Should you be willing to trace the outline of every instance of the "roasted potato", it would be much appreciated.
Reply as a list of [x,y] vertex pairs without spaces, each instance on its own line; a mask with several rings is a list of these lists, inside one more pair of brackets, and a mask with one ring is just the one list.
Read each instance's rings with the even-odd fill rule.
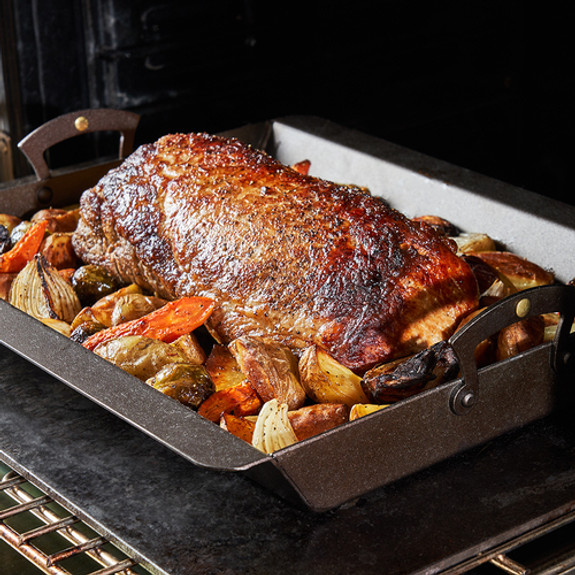
[[458,252],[463,254],[496,250],[496,243],[489,235],[481,233],[462,233],[451,237],[457,245]]
[[12,283],[17,276],[17,273],[4,272],[0,274],[0,299],[8,301],[9,297],[10,290]]
[[15,227],[23,221],[19,217],[3,213],[0,213],[0,226],[6,228],[9,234],[10,234]]
[[193,409],[197,409],[201,403],[211,395],[214,391],[214,386],[207,372],[203,366],[186,363],[171,363],[165,365],[153,376],[145,381],[156,389]]
[[296,409],[304,405],[306,395],[299,381],[298,364],[297,359],[288,347],[277,343],[270,343],[257,337],[245,336],[233,341],[228,347],[238,363],[242,371],[264,402],[274,398],[281,404],[287,404],[289,409]]
[[41,252],[48,262],[57,269],[76,268],[79,264],[79,260],[75,253],[72,243],[72,237],[71,233],[56,232],[46,236],[40,249]]
[[504,278],[510,282],[515,288],[518,291],[533,287],[552,284],[555,280],[553,273],[528,260],[510,252],[504,251],[490,251],[486,252],[473,252],[472,255],[479,258],[494,268],[498,273],[502,279]]
[[187,363],[179,351],[173,345],[162,342],[158,340],[142,336],[126,336],[100,343],[94,350],[95,353],[143,381],[150,379],[158,373],[162,367],[168,364]]
[[389,406],[387,404],[356,404],[350,409],[349,422],[382,409]]
[[304,351],[299,362],[299,369],[302,386],[308,397],[318,403],[327,403],[344,404],[350,407],[356,403],[369,403],[361,385],[361,378],[346,367],[338,362],[323,350],[313,344]]
[[207,370],[215,386],[216,390],[224,389],[228,387],[232,387],[242,382],[246,377],[241,370],[238,363],[227,347],[220,344],[215,344],[209,354],[205,364]]
[[[170,344],[177,348],[181,355],[185,358],[187,362],[193,365],[203,365],[206,361],[206,354],[195,336],[193,332],[182,336]],[[216,390],[214,385],[214,391]]]
[[292,411],[288,411],[288,419],[299,442],[300,441],[306,439],[338,426],[348,421],[350,410],[348,406],[344,404],[323,403],[310,405]]
[[542,316],[533,316],[522,320],[504,328],[498,333],[496,359],[499,361],[509,358],[540,344],[544,342],[545,328],[545,323]]
[[79,209],[70,209],[70,210],[54,208],[47,208],[38,211],[32,216],[31,220],[33,223],[42,220],[48,220],[47,232],[51,233],[67,233],[72,232],[76,229],[80,216]]

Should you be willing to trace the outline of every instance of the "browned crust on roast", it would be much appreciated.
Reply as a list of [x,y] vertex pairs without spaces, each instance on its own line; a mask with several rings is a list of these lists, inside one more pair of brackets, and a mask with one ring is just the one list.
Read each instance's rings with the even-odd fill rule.
[[209,325],[220,341],[228,342],[244,334],[269,336],[298,350],[315,342],[352,369],[361,370],[376,363],[419,349],[447,337],[461,317],[477,306],[477,286],[469,266],[456,255],[450,242],[426,225],[413,222],[361,188],[337,184],[301,174],[239,141],[201,134],[176,134],[142,147],[81,197],[81,220],[74,238],[75,249],[83,260],[102,265],[124,282],[134,282],[167,298],[198,294],[214,298],[218,303]]

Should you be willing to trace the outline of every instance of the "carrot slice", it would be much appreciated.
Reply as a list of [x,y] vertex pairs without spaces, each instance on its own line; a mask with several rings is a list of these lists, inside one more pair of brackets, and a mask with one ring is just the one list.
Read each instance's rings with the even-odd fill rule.
[[121,324],[99,331],[87,339],[82,345],[87,349],[94,350],[99,344],[119,337],[133,335],[140,335],[170,343],[174,341],[179,337],[189,333],[204,323],[210,315],[215,305],[215,301],[209,298],[201,297],[184,297],[171,302],[141,318]]
[[42,243],[48,222],[44,220],[33,224],[12,249],[0,256],[0,272],[15,273],[20,272],[39,250]]
[[226,413],[238,416],[243,416],[256,414],[260,409],[263,403],[254,388],[246,381],[230,387],[215,392],[211,395],[202,403],[198,409],[198,413],[207,419],[216,423],[219,422],[220,418]]

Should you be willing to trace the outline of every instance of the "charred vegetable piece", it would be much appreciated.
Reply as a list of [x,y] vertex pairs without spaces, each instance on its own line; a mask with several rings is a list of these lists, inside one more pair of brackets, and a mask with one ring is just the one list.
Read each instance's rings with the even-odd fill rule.
[[4,225],[0,225],[0,255],[10,250],[12,246],[10,238],[10,233],[8,229]]
[[200,297],[184,297],[169,303],[142,318],[111,327],[96,333],[83,343],[84,347],[92,350],[103,342],[127,335],[140,335],[160,340],[169,343],[174,341],[179,337],[191,332],[205,322],[213,310],[215,303],[213,299]]
[[102,267],[95,265],[85,265],[79,267],[72,276],[72,284],[79,298],[83,305],[91,305],[101,298],[105,296],[109,295],[119,289],[119,286],[114,278]]
[[62,278],[56,269],[51,266],[41,254],[37,254],[24,268],[13,281],[10,290],[9,302],[15,307],[38,319],[58,319],[70,323],[80,310],[80,303],[71,285]]
[[324,403],[305,406],[296,410],[288,411],[288,418],[296,436],[299,441],[303,440],[339,426],[349,420],[350,408],[344,404]]
[[361,378],[317,346],[309,346],[299,360],[299,369],[302,386],[309,398],[318,403],[326,403],[345,404],[350,407],[357,403],[367,403],[368,400],[361,386]]
[[43,221],[32,225],[24,234],[18,242],[12,249],[0,255],[0,272],[12,273],[21,271],[26,265],[38,252],[44,238],[47,222]]
[[362,385],[366,394],[373,402],[378,404],[395,402],[413,395],[424,389],[428,382],[435,378],[434,372],[437,362],[437,354],[435,349],[428,348],[406,359],[397,360],[369,370],[365,375],[362,381]]
[[244,336],[235,340],[229,345],[229,349],[239,364],[240,368],[264,402],[274,398],[280,403],[287,404],[289,409],[296,409],[304,405],[306,395],[299,381],[298,364],[297,359],[288,347],[277,343],[269,343],[260,338],[249,336]]
[[202,402],[214,392],[214,385],[204,367],[200,365],[194,365],[188,363],[168,364],[163,367],[152,377],[145,382],[165,394],[177,400],[181,403],[193,409],[197,409]]
[[100,323],[94,318],[90,319],[86,318],[84,322],[79,323],[76,327],[71,326],[71,330],[70,337],[71,340],[81,344],[94,334],[106,328],[107,327]]
[[253,415],[258,413],[261,408],[263,403],[253,387],[246,381],[235,386],[226,388],[215,392],[202,403],[198,409],[198,413],[207,419],[217,423],[225,413],[240,416]]
[[141,380],[145,381],[155,376],[166,364],[186,363],[176,348],[159,340],[146,337],[133,335],[121,337],[107,341],[97,346],[93,352]]

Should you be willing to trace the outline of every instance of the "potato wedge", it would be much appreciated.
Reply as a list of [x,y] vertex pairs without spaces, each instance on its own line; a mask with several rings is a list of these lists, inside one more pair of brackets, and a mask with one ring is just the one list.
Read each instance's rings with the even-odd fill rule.
[[317,346],[313,345],[304,350],[299,362],[299,369],[302,387],[310,399],[318,403],[327,403],[344,404],[350,407],[356,403],[368,403],[368,400],[361,386],[361,378]]
[[539,316],[534,316],[522,320],[506,327],[500,331],[497,340],[497,348],[496,359],[499,361],[509,358],[538,345],[543,343],[545,334],[545,323],[543,317]]
[[258,395],[255,390],[246,380],[234,386],[219,390],[208,397],[199,407],[198,413],[207,419],[216,423],[219,422],[224,413],[240,416],[253,415],[259,412],[263,404],[262,400]]
[[209,354],[206,360],[205,366],[214,384],[217,391],[228,387],[232,387],[240,383],[245,380],[245,376],[242,372],[238,363],[227,347],[220,344],[215,344]]
[[513,285],[517,291],[539,286],[552,284],[555,280],[553,273],[528,260],[510,252],[504,251],[475,252],[473,255],[481,259],[491,266],[499,273],[500,277],[507,279]]
[[286,404],[290,410],[303,406],[306,398],[305,392],[300,383],[297,359],[288,347],[280,344],[270,343],[257,337],[243,336],[233,341],[229,346],[230,351],[238,363],[240,368],[264,402],[276,398],[280,404]]
[[51,233],[72,232],[76,229],[80,216],[79,209],[74,209],[70,210],[55,208],[48,208],[37,211],[32,217],[30,221],[34,222],[44,220],[48,220],[48,225],[47,230]]
[[178,349],[181,354],[187,361],[189,363],[193,365],[201,365],[205,363],[206,359],[206,354],[193,332],[180,337],[171,344]]
[[288,418],[296,436],[299,441],[306,439],[338,426],[348,421],[350,410],[348,406],[344,404],[335,404],[323,403],[305,406],[296,410],[288,411]]
[[47,236],[44,240],[40,248],[41,252],[49,263],[57,269],[76,268],[79,264],[79,260],[75,253],[72,243],[72,233],[57,232]]
[[350,409],[349,422],[382,409],[388,406],[390,404],[356,404]]

